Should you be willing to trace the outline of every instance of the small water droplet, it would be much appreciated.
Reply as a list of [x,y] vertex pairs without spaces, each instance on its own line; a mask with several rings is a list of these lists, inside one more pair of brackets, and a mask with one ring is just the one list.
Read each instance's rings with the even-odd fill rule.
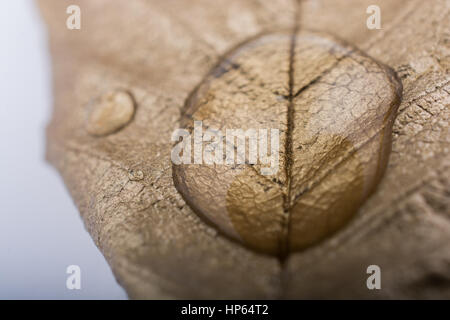
[[144,176],[144,173],[140,170],[132,170],[134,169],[130,170],[128,175],[129,179],[129,180],[134,181],[138,181],[143,180]]
[[135,110],[135,100],[129,92],[122,90],[114,90],[106,93],[95,99],[89,104],[88,113],[86,124],[86,129],[89,134],[96,136],[104,136],[115,132],[126,126],[133,118]]

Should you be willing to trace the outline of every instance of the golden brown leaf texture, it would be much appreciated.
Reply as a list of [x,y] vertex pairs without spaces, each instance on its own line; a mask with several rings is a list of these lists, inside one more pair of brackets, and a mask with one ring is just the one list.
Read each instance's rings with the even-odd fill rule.
[[[48,27],[53,66],[55,110],[47,130],[47,157],[62,175],[87,228],[130,298],[377,298],[441,298],[450,296],[448,265],[450,248],[449,195],[449,50],[450,7],[448,0],[376,0],[381,10],[382,30],[368,30],[366,8],[374,3],[370,0],[318,0],[310,1],[210,0],[169,1],[151,0],[76,0],[81,9],[81,30],[68,30],[65,26],[70,0],[39,0]],[[193,119],[202,120],[205,128],[279,128],[279,168],[275,175],[261,175],[266,164],[226,166],[194,165],[173,166],[171,135],[176,128],[191,128]],[[382,290],[368,290],[366,268],[374,263],[382,268]],[[394,69],[403,82],[403,97],[397,112],[400,86],[392,72],[380,62]],[[109,99],[120,92],[131,95],[129,99]],[[329,35],[337,35],[344,43]],[[288,258],[280,263],[280,255]]]
[[261,172],[264,164],[186,164],[174,165],[173,177],[177,188],[192,208],[229,236],[258,251],[282,256],[313,245],[342,227],[357,211],[379,182],[387,163],[391,145],[392,127],[401,98],[402,88],[401,83],[392,70],[357,50],[328,35],[315,32],[301,31],[293,35],[286,31],[262,35],[244,43],[228,53],[199,86],[186,103],[181,123],[193,133],[194,121],[201,121],[204,127],[222,131],[237,129],[279,129],[279,168],[274,174],[268,175]]

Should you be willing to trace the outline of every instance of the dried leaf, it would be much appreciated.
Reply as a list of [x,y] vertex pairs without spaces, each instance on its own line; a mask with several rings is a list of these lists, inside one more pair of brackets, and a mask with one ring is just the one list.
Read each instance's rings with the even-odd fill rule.
[[[360,298],[419,297],[450,298],[449,263],[450,250],[448,132],[450,80],[449,75],[449,2],[445,0],[377,1],[382,13],[382,30],[368,30],[365,25],[366,8],[373,3],[368,0],[323,0],[298,2],[289,0],[273,1],[244,0],[210,1],[78,0],[82,13],[82,30],[65,29],[67,1],[40,0],[42,11],[49,28],[54,67],[55,111],[48,129],[48,158],[61,173],[80,211],[87,228],[110,264],[118,280],[132,298],[247,298],[356,297]],[[173,184],[170,156],[172,131],[178,127],[183,105],[190,94],[226,52],[256,35],[277,30],[292,30],[296,24],[300,30],[314,29],[326,34],[335,34],[377,61],[393,68],[403,81],[403,97],[393,129],[392,151],[386,172],[376,191],[347,226],[313,248],[293,254],[281,266],[277,258],[258,254],[223,236],[207,225],[187,206]],[[105,93],[121,87],[134,96],[136,108],[133,120],[120,131],[100,138],[87,134],[85,121],[89,102]],[[381,265],[383,290],[369,291],[366,286],[366,269],[369,264]]]

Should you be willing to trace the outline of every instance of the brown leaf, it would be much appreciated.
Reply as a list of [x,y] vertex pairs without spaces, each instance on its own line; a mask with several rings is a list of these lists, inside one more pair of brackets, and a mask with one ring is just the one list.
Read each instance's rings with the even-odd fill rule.
[[[61,173],[80,211],[88,230],[110,264],[118,280],[132,298],[194,298],[407,297],[450,297],[448,262],[450,254],[448,147],[449,89],[449,1],[377,1],[382,13],[382,30],[369,30],[365,27],[366,9],[373,2],[364,0],[328,1],[304,1],[296,19],[297,1],[228,0],[224,1],[128,1],[116,0],[78,1],[82,11],[82,30],[65,29],[67,1],[40,0],[43,14],[48,24],[54,67],[55,111],[48,129],[48,158]],[[403,81],[403,98],[393,129],[392,153],[384,177],[376,191],[347,226],[313,248],[294,254],[281,266],[277,258],[258,254],[223,236],[207,225],[186,205],[173,185],[170,156],[172,131],[178,127],[182,108],[189,95],[227,51],[257,35],[278,30],[292,30],[296,23],[300,30],[314,29],[326,34],[334,34],[397,72]],[[137,103],[133,120],[120,130],[104,137],[92,137],[86,130],[86,114],[91,100],[119,87],[128,91]],[[369,291],[366,286],[366,269],[369,264],[381,265],[383,290]]]

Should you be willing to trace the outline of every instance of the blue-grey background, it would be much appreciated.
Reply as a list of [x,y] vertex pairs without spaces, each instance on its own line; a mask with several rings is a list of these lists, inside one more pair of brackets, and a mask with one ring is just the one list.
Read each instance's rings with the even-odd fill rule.
[[[126,294],[116,282],[105,260],[85,230],[78,213],[59,176],[44,160],[45,148],[44,130],[51,113],[52,96],[51,91],[51,65],[47,46],[45,30],[35,3],[31,0],[8,0],[0,2],[0,187],[0,299],[126,299]],[[79,265],[81,269],[81,290],[67,290],[66,285],[66,267],[73,264]]]

